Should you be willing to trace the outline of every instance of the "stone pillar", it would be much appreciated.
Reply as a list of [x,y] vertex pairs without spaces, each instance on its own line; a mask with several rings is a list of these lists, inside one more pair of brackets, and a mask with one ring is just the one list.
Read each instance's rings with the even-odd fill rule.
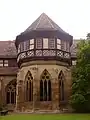
[[17,75],[17,81],[16,94],[16,111],[22,111],[24,103],[24,98],[25,100],[24,96],[25,98],[24,93],[24,79],[23,81],[24,77],[24,71],[19,69]]
[[18,111],[22,111],[24,100],[24,96],[23,91],[24,93],[24,87],[22,79],[21,81],[20,79],[17,83],[17,89],[16,102],[16,110]]
[[53,76],[54,76],[52,80],[52,102],[53,108],[52,106],[53,110],[58,111],[59,109],[59,88],[57,76],[56,78],[54,77],[58,75],[58,70],[54,70],[53,72]]
[[53,106],[53,110],[57,110],[55,111],[59,110],[59,96],[58,87],[58,83],[57,79],[53,79],[52,86],[52,98]]
[[71,70],[70,69],[66,69],[65,74],[66,72],[65,77],[66,78],[65,85],[65,90],[66,96],[65,96],[67,101],[69,101],[71,93],[71,83],[72,85],[71,76]]
[[37,69],[38,71],[37,67],[34,67],[33,70],[34,79],[33,82],[33,112],[37,109],[37,105],[38,93],[38,87],[37,89],[38,85],[38,73]]
[[2,105],[2,79],[0,77],[0,105]]
[[5,99],[6,97],[5,88],[3,80],[3,77],[1,77],[0,80],[0,96],[1,100],[0,98],[1,105],[5,105],[6,103]]

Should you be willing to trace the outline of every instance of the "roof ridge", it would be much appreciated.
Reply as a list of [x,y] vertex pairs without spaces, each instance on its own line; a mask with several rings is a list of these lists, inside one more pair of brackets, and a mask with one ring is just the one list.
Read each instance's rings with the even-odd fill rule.
[[[36,30],[37,28],[37,27],[39,24],[42,17],[42,13],[41,16],[35,28]],[[44,13],[43,12],[43,14],[44,14]]]
[[53,28],[54,28],[53,24],[50,22],[50,18],[46,15],[47,19]]

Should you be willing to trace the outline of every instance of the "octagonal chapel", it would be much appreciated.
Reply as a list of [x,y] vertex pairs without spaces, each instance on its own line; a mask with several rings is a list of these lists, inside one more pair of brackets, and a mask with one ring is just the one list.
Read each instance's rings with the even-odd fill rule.
[[64,31],[55,23],[44,13],[40,15],[41,16],[34,21],[24,32],[17,36],[16,40],[15,42],[18,53],[17,58],[19,69],[17,77],[17,88],[16,105],[16,109],[20,111],[31,111],[40,111],[44,110],[46,111],[50,110],[52,111],[59,110],[63,107],[67,106],[70,95],[71,78],[71,74],[69,69],[71,62],[70,47],[72,44],[72,39],[74,38]]
[[17,54],[17,67],[18,65],[17,73],[13,81],[8,83],[4,91],[6,90],[6,96],[4,101],[8,106],[11,110],[11,107],[14,111],[25,112],[36,112],[44,111],[46,112],[51,111],[51,112],[63,110],[61,109],[65,108],[69,108],[69,101],[71,93],[71,57],[70,48],[72,44],[73,40],[73,37],[60,28],[59,26],[44,13],[42,13],[26,30],[16,37],[15,43]]

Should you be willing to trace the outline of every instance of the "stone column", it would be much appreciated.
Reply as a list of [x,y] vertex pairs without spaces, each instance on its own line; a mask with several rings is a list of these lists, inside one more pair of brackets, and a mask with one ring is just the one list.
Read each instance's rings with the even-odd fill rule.
[[23,95],[24,90],[23,92],[24,88],[23,81],[21,80],[20,79],[17,83],[17,89],[16,102],[16,110],[18,111],[22,111],[24,100],[24,93]]
[[2,105],[2,81],[0,77],[0,105]]
[[17,75],[17,81],[16,94],[16,111],[22,111],[24,103],[24,79],[23,81],[24,77],[24,71],[19,69]]
[[53,71],[53,76],[54,76],[52,80],[52,104],[53,106],[52,107],[54,111],[55,109],[56,113],[59,109],[59,88],[57,76],[56,78],[54,77],[58,75],[58,70],[57,69]]
[[3,80],[3,77],[1,77],[0,80],[0,94],[1,100],[0,98],[1,105],[5,105],[6,103],[5,99],[6,97],[5,88]]
[[58,87],[58,83],[57,79],[54,78],[52,84],[52,98],[53,106],[53,110],[57,111],[58,109],[59,111],[59,96]]
[[33,112],[37,109],[36,105],[37,106],[38,92],[37,88],[38,86],[38,76],[37,69],[38,71],[37,67],[34,67],[33,70],[34,75],[33,86]]
[[66,69],[65,74],[65,98],[67,101],[68,102],[70,98],[71,92],[71,83],[72,85],[71,76],[71,70],[70,69]]

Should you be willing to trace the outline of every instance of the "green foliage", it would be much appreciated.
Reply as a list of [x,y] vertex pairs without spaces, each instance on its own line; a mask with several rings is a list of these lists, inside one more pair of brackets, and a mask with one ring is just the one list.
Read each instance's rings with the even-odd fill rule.
[[88,38],[86,39],[90,39],[90,33],[88,33],[86,37]]
[[71,101],[70,101],[72,106],[76,111],[77,112],[90,112],[90,42],[89,40],[87,41],[84,40],[82,41],[78,44],[77,60],[77,65],[73,68],[72,73],[73,80],[72,83],[72,92]]

